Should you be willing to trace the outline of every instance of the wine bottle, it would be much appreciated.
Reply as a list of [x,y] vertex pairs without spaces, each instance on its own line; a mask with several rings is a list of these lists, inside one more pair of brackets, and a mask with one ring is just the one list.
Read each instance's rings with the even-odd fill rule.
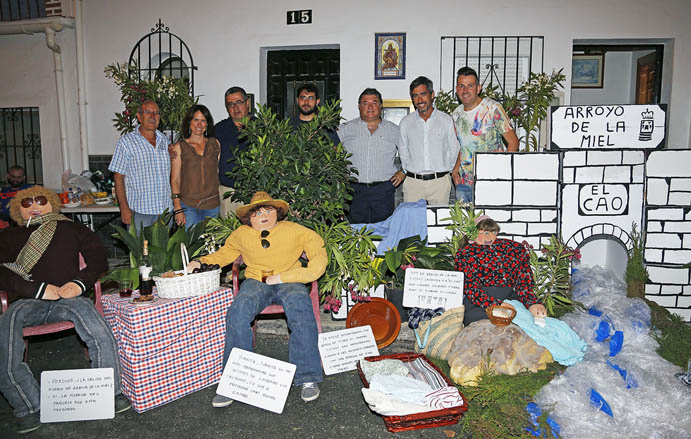
[[152,294],[153,281],[151,277],[152,267],[148,254],[148,241],[144,239],[143,249],[143,253],[141,263],[139,269],[139,289],[140,295],[148,296]]

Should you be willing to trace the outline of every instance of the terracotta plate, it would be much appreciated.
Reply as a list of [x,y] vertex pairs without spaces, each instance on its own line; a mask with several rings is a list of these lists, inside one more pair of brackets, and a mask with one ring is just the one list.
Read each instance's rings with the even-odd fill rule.
[[346,328],[370,325],[378,348],[386,347],[395,341],[400,331],[401,325],[401,321],[399,313],[393,304],[387,300],[382,298],[371,298],[371,302],[362,302],[354,306],[348,314],[346,322]]

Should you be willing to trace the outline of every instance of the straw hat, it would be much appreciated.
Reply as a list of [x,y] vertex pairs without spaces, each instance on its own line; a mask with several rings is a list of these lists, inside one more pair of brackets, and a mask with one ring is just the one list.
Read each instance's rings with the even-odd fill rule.
[[289,207],[288,203],[282,200],[274,199],[266,192],[262,191],[257,191],[252,197],[249,203],[242,206],[237,209],[237,216],[241,218],[246,216],[249,211],[253,208],[260,206],[271,206],[277,209],[281,209],[285,212],[289,212]]

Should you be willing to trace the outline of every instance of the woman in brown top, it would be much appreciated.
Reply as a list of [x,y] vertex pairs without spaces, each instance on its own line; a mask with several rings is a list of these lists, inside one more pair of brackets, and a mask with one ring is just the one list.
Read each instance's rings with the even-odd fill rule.
[[173,201],[175,210],[175,220],[178,226],[184,225],[189,228],[208,217],[219,216],[220,202],[218,192],[219,183],[218,174],[218,165],[220,154],[220,144],[213,136],[213,119],[208,109],[203,105],[195,105],[190,108],[182,122],[182,139],[171,146],[171,173],[170,177]]

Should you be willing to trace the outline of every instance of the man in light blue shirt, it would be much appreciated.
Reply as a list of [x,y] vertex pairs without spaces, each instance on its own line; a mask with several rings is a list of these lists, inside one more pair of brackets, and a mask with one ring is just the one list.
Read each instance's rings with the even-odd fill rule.
[[134,224],[138,228],[152,225],[165,209],[172,209],[170,181],[170,160],[168,151],[169,139],[157,129],[160,122],[160,109],[154,101],[148,100],[142,103],[136,115],[140,125],[133,131],[119,138],[109,168],[114,174],[116,194],[120,209],[121,219],[124,225]]

